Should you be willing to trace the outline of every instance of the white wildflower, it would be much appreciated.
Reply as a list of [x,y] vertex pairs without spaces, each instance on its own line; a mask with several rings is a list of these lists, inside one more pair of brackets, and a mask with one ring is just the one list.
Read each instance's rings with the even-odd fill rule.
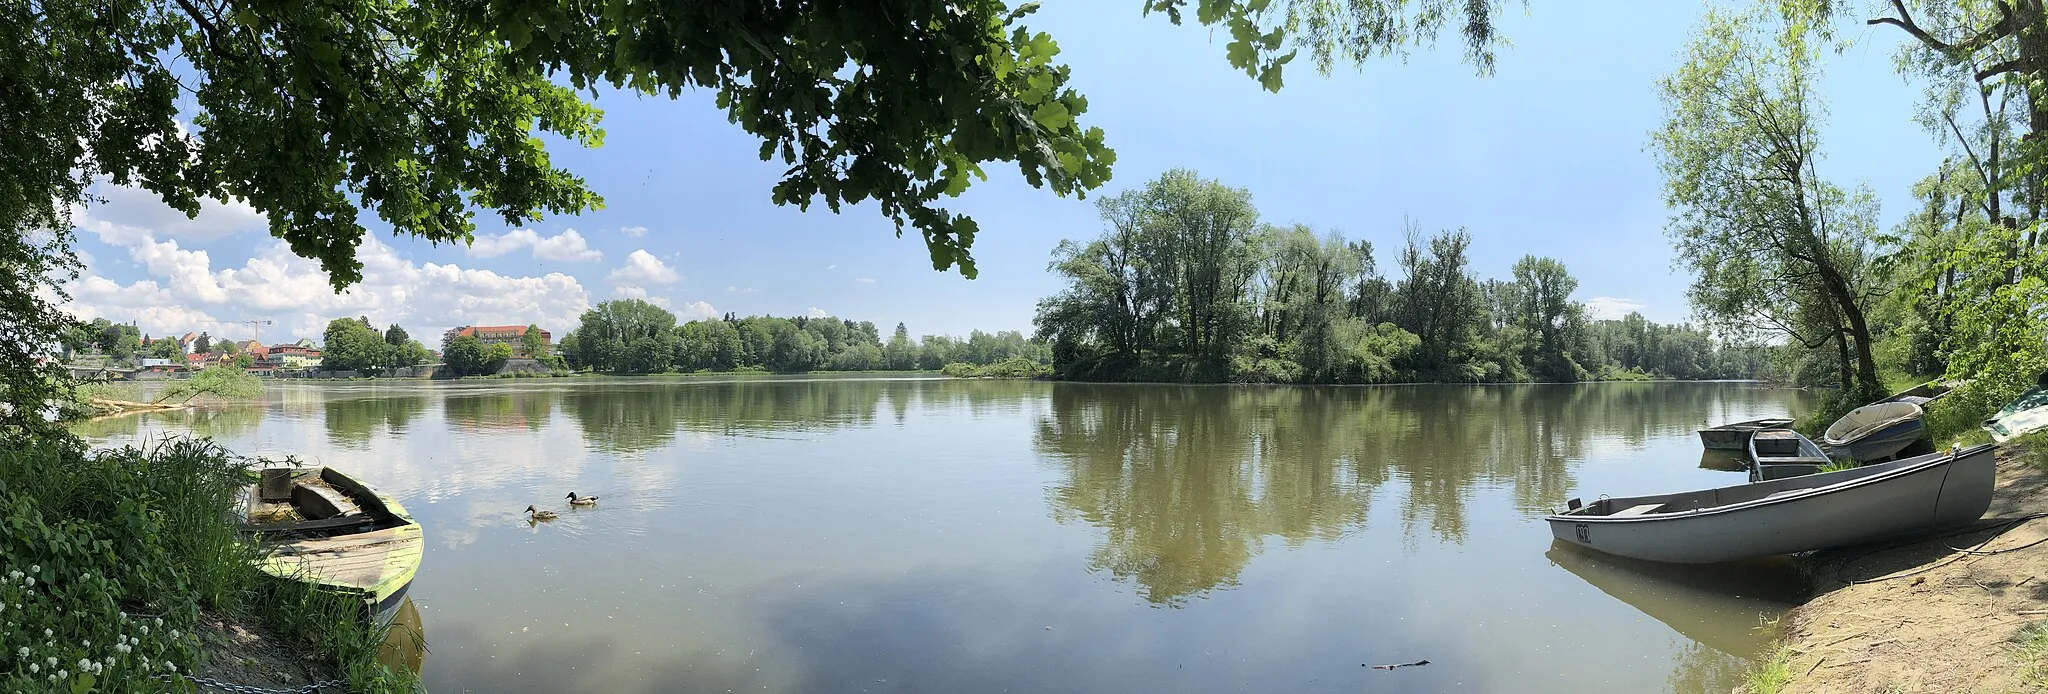
[[31,565],[29,572],[31,574],[36,574],[40,573],[41,569],[40,565]]
[[124,621],[128,619],[128,615],[123,611],[118,611],[119,618]]
[[56,667],[58,660],[55,656],[45,658],[50,667]]
[[163,621],[161,617],[157,617],[154,621],[156,626],[160,627],[163,625]]
[[92,573],[86,572],[81,574],[80,581],[90,581],[92,577]]
[[144,635],[148,635],[150,631],[149,625],[145,624],[139,626],[140,633]]
[[31,673],[39,673],[41,669],[40,663],[33,663],[33,662],[29,664],[29,669]]
[[172,672],[176,672],[177,669],[174,663],[167,661],[163,663],[163,664],[166,671]]
[[89,649],[91,648],[92,644],[90,640],[83,640],[82,644],[84,648]]
[[64,679],[68,678],[69,674],[68,670],[64,670],[60,669],[57,674],[57,679]]
[[46,628],[44,631],[46,638],[53,637],[54,632],[50,629]]
[[19,658],[26,659],[30,653],[28,647],[24,646],[18,649]]
[[25,583],[28,587],[32,587],[35,585],[36,581],[35,577],[30,576],[25,578]]
[[180,638],[181,634],[179,630],[174,628],[168,633],[172,639],[176,639]]

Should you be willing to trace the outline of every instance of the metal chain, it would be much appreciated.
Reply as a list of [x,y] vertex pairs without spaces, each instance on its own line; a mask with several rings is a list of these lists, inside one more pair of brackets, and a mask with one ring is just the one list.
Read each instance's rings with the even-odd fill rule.
[[158,678],[168,681],[187,681],[203,689],[213,689],[238,694],[315,694],[328,687],[345,688],[345,682],[337,679],[307,684],[293,689],[277,689],[238,684],[204,677],[181,674],[158,675]]

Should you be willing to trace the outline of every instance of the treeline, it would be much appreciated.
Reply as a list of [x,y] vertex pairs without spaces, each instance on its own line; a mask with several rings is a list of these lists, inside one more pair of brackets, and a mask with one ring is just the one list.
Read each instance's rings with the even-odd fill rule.
[[1176,169],[1143,187],[1098,202],[1105,232],[1090,242],[1063,241],[1055,250],[1052,270],[1068,281],[1066,290],[1038,304],[1037,336],[1049,344],[1056,374],[1080,380],[1232,381],[1321,383],[1574,381],[1611,377],[1742,378],[1760,376],[1767,362],[1761,348],[1726,348],[1690,326],[1661,326],[1633,314],[1621,321],[1588,321],[1584,305],[1570,298],[1578,283],[1558,260],[1528,255],[1515,265],[1510,279],[1478,279],[1469,267],[1470,236],[1461,229],[1425,237],[1411,225],[1391,280],[1380,272],[1372,244],[1298,225],[1278,226],[1262,223],[1248,191]]
[[726,316],[677,324],[674,313],[639,299],[604,301],[582,315],[578,327],[560,340],[558,350],[570,368],[621,374],[711,371],[759,371],[790,373],[818,371],[939,370],[951,364],[982,366],[1015,360],[1045,365],[1052,357],[1047,346],[1016,331],[995,332],[973,331],[966,339],[930,334],[914,341],[900,322],[885,339],[872,322],[825,317]]
[[1838,184],[1821,163],[1824,106],[1809,85],[1825,53],[1827,25],[1757,7],[1747,11],[1710,11],[1684,49],[1685,65],[1659,82],[1667,119],[1651,137],[1673,213],[1668,226],[1681,262],[1694,271],[1691,302],[1718,329],[1768,335],[1786,345],[1780,360],[1797,382],[1840,386],[1814,419],[1817,423],[1881,395],[1899,382],[1939,376],[1963,384],[1928,413],[1932,428],[1941,438],[1976,429],[1989,414],[2034,384],[2048,364],[2048,181],[2048,104],[2040,87],[2048,73],[2048,43],[2028,38],[2042,16],[2040,3],[1999,3],[1940,9],[1945,25],[1984,28],[1968,42],[1952,44],[1916,30],[1910,18],[1893,22],[1912,34],[1896,63],[1906,78],[1927,90],[1919,119],[1947,151],[1914,189],[1916,204],[1904,221],[1888,231],[1880,226],[1878,201],[1866,186]]

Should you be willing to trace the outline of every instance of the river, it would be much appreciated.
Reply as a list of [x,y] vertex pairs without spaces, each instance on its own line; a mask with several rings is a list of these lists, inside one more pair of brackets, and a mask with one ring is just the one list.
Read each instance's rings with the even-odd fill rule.
[[[411,593],[425,621],[429,691],[1174,692],[1728,692],[1768,638],[1758,627],[1798,597],[1797,579],[1781,561],[1709,570],[1633,565],[1553,545],[1541,516],[1573,496],[1622,495],[1742,482],[1701,451],[1694,429],[1709,424],[1802,411],[1809,396],[1742,383],[1615,383],[1576,385],[1328,387],[1109,385],[871,377],[660,378],[271,383],[263,403],[87,423],[79,433],[106,445],[176,434],[210,435],[238,452],[337,466],[397,497],[425,527],[429,546]],[[557,521],[529,525],[521,511],[530,504],[563,512]],[[568,491],[603,497],[595,509],[567,509]],[[1429,661],[1389,672],[1360,666]]]

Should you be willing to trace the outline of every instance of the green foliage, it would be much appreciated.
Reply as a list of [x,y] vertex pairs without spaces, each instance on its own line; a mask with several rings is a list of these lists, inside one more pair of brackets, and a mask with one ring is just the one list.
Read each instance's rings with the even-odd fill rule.
[[428,364],[432,361],[433,355],[420,341],[407,339],[404,343],[391,352],[391,365],[395,368],[404,368]]
[[2048,622],[2032,622],[2023,626],[2007,640],[2015,658],[2022,664],[2021,678],[2028,686],[2038,688],[2048,688]]
[[169,381],[159,393],[154,402],[188,402],[204,395],[225,400],[247,400],[259,398],[263,395],[264,387],[260,379],[235,366],[218,365],[203,369],[186,378]]
[[1143,188],[1097,201],[1105,232],[1092,242],[1061,241],[1049,269],[1067,280],[1066,289],[1039,302],[1036,325],[1058,374],[1073,379],[1338,383],[1382,383],[1406,380],[1477,382],[1541,380],[1576,381],[1607,365],[1679,374],[1683,378],[1748,377],[1761,370],[1755,348],[1724,349],[1703,332],[1684,326],[1656,326],[1635,315],[1627,321],[1587,321],[1584,306],[1570,298],[1578,283],[1559,261],[1529,256],[1515,266],[1513,282],[1477,281],[1469,269],[1470,236],[1460,229],[1426,238],[1413,226],[1399,260],[1403,277],[1392,283],[1378,275],[1371,245],[1298,225],[1282,228],[1259,226],[1248,193],[1175,170]]
[[1686,63],[1659,82],[1668,118],[1652,139],[1666,183],[1666,202],[1675,211],[1668,228],[1681,262],[1697,275],[1688,293],[1696,312],[1730,335],[1777,334],[1808,350],[1832,349],[1842,385],[1853,400],[1868,401],[1882,396],[1873,349],[1876,334],[1867,317],[1885,290],[1870,268],[1877,204],[1869,190],[1845,191],[1818,177],[1819,106],[1813,92],[1818,51],[1810,42],[1811,27],[1759,8],[1743,15],[1711,8],[1685,49]]
[[943,375],[955,378],[989,378],[1022,379],[1038,378],[1051,375],[1052,371],[1049,366],[1022,357],[1018,357],[987,365],[977,365],[960,362],[951,363],[940,369]]
[[153,340],[146,347],[147,357],[170,360],[174,363],[181,362],[184,355],[181,345],[174,339],[166,337]]
[[322,369],[332,371],[352,371],[374,373],[392,366],[395,348],[386,341],[384,334],[376,330],[365,320],[357,318],[340,318],[330,321],[323,335]]
[[521,337],[521,351],[530,358],[539,358],[546,355],[548,345],[537,324],[529,324]]
[[413,341],[411,340],[407,331],[397,324],[393,322],[383,333],[384,340],[387,345],[394,347],[402,347]]
[[209,334],[202,332],[195,338],[192,349],[193,353],[202,354],[206,354],[213,351],[213,345]]
[[[502,359],[495,360],[497,365],[493,367],[494,355],[490,347],[502,347],[503,345],[486,345],[474,335],[463,335],[452,340],[445,349],[443,356],[443,365],[449,371],[449,375],[457,377],[493,374],[504,364]],[[505,358],[509,358],[510,354],[504,354]]]
[[[638,299],[604,301],[582,314],[573,346],[575,362],[603,372],[623,374],[641,374],[665,371],[673,359],[675,316],[662,308]],[[573,348],[565,340],[564,351]]]
[[1781,645],[1758,661],[1745,673],[1744,684],[1744,691],[1750,694],[1776,694],[1793,679],[1791,660],[1794,654],[1790,648]]
[[[1406,56],[1410,46],[1433,44],[1444,25],[1456,26],[1463,35],[1467,58],[1483,76],[1494,69],[1493,45],[1506,40],[1495,32],[1494,21],[1503,7],[1499,0],[1283,0],[1276,7],[1271,0],[1195,0],[1195,19],[1204,26],[1226,29],[1230,36],[1226,54],[1231,65],[1258,79],[1267,90],[1278,91],[1282,85],[1282,69],[1304,49],[1308,50],[1320,71],[1327,75],[1338,62],[1362,63],[1378,55]],[[1189,0],[1146,0],[1146,12],[1164,12],[1173,23],[1180,24]]]

